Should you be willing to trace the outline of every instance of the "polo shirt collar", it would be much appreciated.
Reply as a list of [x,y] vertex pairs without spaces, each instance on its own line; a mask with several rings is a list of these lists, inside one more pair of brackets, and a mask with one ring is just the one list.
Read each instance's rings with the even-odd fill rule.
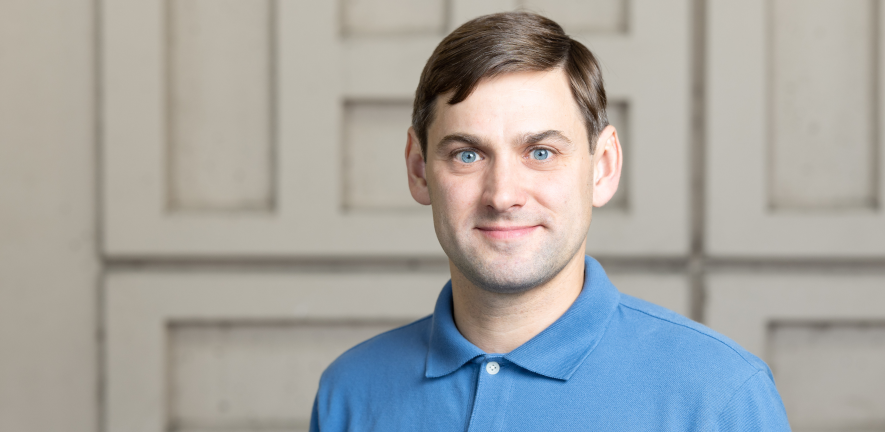
[[472,359],[486,354],[485,352],[467,340],[461,335],[454,322],[453,315],[453,304],[451,280],[449,280],[444,287],[438,298],[432,318],[429,345],[425,371],[425,376],[429,378],[436,378],[450,374]]
[[[558,320],[526,343],[504,356],[505,359],[525,369],[546,377],[563,380],[568,380],[600,341],[619,302],[619,293],[610,281],[599,263],[593,258],[586,256],[584,285],[578,298]],[[433,314],[425,374],[430,379],[450,374],[472,359],[487,354],[462,336],[455,325],[453,317],[451,280],[449,281],[440,294]]]

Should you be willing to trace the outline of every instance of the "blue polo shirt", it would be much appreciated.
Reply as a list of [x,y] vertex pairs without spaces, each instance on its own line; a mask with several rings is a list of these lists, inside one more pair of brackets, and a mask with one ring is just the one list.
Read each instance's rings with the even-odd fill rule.
[[722,335],[666,309],[618,292],[597,261],[587,256],[583,290],[565,314],[545,330],[509,354],[488,354],[465,339],[453,321],[451,282],[443,288],[432,315],[359,344],[335,360],[322,375],[309,430],[327,432],[352,431],[789,431],[786,415],[769,370],[765,363]]

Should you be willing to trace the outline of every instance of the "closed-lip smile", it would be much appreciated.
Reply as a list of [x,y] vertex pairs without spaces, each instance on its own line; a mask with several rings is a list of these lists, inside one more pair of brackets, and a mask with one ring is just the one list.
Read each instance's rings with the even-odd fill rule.
[[541,225],[534,225],[532,226],[481,226],[475,227],[485,236],[494,239],[510,239],[523,237],[535,231]]

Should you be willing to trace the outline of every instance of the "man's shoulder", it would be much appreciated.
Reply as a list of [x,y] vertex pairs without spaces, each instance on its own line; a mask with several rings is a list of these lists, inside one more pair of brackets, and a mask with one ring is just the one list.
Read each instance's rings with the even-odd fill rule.
[[659,306],[622,294],[619,306],[622,325],[619,329],[622,337],[634,339],[627,350],[635,354],[632,363],[645,365],[641,376],[654,387],[667,389],[653,397],[678,399],[686,412],[705,413],[697,418],[705,418],[703,430],[789,430],[783,405],[777,392],[770,369],[763,361],[727,337],[705,326]]
[[[328,366],[323,375],[322,380],[327,381],[350,380],[350,379],[376,375],[383,372],[387,369],[396,369],[408,365],[414,365],[416,359],[423,359],[426,355],[432,316],[431,315],[408,324],[377,335],[351,348],[342,354]],[[423,368],[425,362],[421,361],[419,365]]]
[[665,355],[674,356],[686,355],[731,368],[734,372],[748,377],[758,372],[763,372],[770,377],[771,373],[767,365],[760,359],[729,338],[701,324],[670,310],[643,300],[621,293],[620,306],[626,318],[626,325],[640,330],[636,334],[643,335],[657,348],[666,351]]

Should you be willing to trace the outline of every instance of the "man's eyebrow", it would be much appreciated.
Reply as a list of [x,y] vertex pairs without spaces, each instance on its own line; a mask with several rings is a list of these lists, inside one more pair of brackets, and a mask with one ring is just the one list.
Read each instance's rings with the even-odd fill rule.
[[535,144],[545,140],[561,141],[571,145],[571,140],[566,137],[561,131],[555,130],[549,130],[537,133],[529,133],[522,135],[518,143],[522,145],[529,144]]
[[467,144],[471,146],[478,147],[482,145],[483,141],[478,137],[473,135],[467,134],[456,133],[454,134],[450,134],[442,138],[438,143],[437,148],[444,151],[444,147],[454,143],[460,143]]
[[[537,133],[526,133],[519,137],[517,145],[529,145],[538,143],[546,140],[559,141],[568,144],[572,144],[571,140],[566,137],[561,131],[555,130],[549,130]],[[438,151],[445,152],[445,148],[451,144],[460,143],[469,145],[475,147],[480,147],[484,145],[484,141],[480,138],[474,135],[459,133],[454,133],[446,136],[441,139],[437,145]]]

